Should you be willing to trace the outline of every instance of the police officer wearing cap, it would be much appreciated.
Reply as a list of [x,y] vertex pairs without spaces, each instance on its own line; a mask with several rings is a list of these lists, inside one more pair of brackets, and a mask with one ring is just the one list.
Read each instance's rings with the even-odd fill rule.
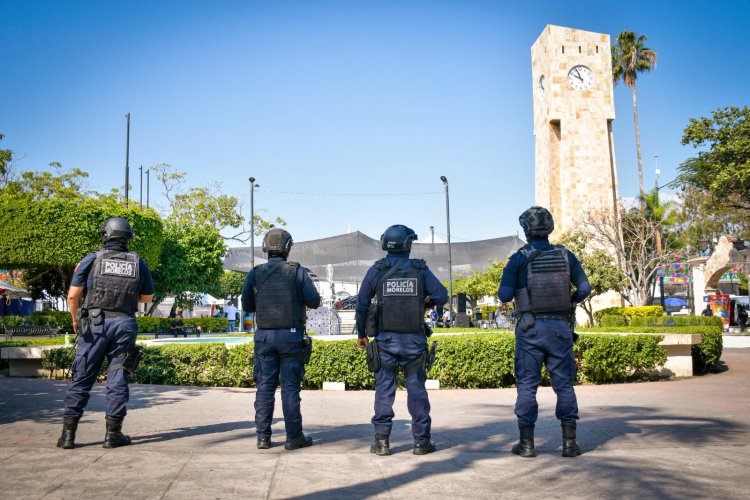
[[[429,398],[425,386],[426,377],[427,341],[424,314],[426,308],[444,305],[447,301],[447,290],[429,269],[424,260],[409,258],[412,242],[418,238],[413,230],[403,225],[393,225],[386,229],[381,238],[381,248],[389,253],[369,269],[362,282],[356,307],[356,321],[359,347],[376,356],[374,369],[375,385],[374,415],[372,419],[376,435],[370,451],[381,456],[391,454],[389,442],[394,414],[393,407],[397,385],[397,372],[400,367],[405,373],[407,393],[407,406],[412,418],[412,432],[415,445],[413,451],[417,456],[435,452],[435,446],[431,440],[431,423]],[[374,345],[368,346],[366,327],[368,312],[373,297],[377,297],[377,334],[374,338]]]
[[[498,292],[499,299],[505,303],[515,299],[516,338],[515,361],[515,373],[517,384],[517,397],[515,409],[520,433],[519,442],[512,447],[512,453],[528,458],[536,456],[534,448],[534,428],[538,413],[536,392],[541,380],[542,364],[546,365],[553,388],[557,396],[556,417],[561,421],[563,440],[562,456],[575,457],[581,453],[576,440],[576,423],[578,419],[578,406],[573,386],[576,376],[576,366],[573,354],[575,307],[591,293],[591,287],[579,261],[575,255],[560,245],[551,245],[547,237],[554,229],[554,220],[546,208],[535,206],[521,213],[519,220],[527,239],[527,245],[511,256],[504,270]],[[571,283],[576,288],[571,294]]]
[[304,373],[304,366],[309,360],[311,342],[305,333],[306,307],[315,308],[320,306],[320,296],[310,277],[310,271],[294,262],[286,261],[293,244],[292,235],[284,229],[274,228],[265,235],[263,242],[263,250],[268,256],[268,262],[251,270],[244,281],[242,296],[242,306],[245,311],[254,312],[257,329],[254,336],[254,380],[257,388],[255,403],[255,419],[258,449],[268,449],[271,445],[271,427],[274,409],[276,387],[281,383],[281,396],[286,434],[285,449],[290,450],[311,446],[312,438],[305,436],[303,432],[300,404],[300,388]]
[[135,318],[139,303],[151,303],[154,287],[150,271],[144,260],[135,253],[128,251],[128,243],[134,236],[128,220],[113,216],[101,226],[102,248],[84,257],[76,267],[68,294],[68,304],[73,320],[73,327],[77,335],[77,348],[72,367],[73,378],[64,400],[65,408],[62,434],[56,446],[66,449],[73,449],[77,427],[90,396],[90,392],[105,358],[109,361],[107,379],[105,448],[113,448],[131,444],[130,438],[121,432],[129,395],[127,372],[134,370],[137,359],[136,337],[138,328]]

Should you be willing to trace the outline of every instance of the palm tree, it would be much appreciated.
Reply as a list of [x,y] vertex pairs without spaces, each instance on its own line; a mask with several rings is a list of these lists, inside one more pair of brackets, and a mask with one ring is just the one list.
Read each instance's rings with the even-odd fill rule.
[[635,128],[639,184],[639,194],[641,201],[641,211],[644,212],[643,200],[644,194],[642,161],[640,145],[636,90],[636,80],[638,73],[652,70],[657,64],[657,53],[644,45],[647,39],[645,35],[638,36],[635,32],[623,31],[616,38],[616,43],[611,47],[613,79],[615,85],[621,80],[632,90]]

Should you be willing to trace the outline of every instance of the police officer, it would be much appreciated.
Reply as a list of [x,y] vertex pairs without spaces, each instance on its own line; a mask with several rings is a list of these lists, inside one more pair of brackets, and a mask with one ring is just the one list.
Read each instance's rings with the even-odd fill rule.
[[271,445],[271,428],[275,399],[275,392],[280,380],[282,405],[286,434],[285,449],[290,450],[311,446],[313,439],[303,434],[300,404],[300,387],[304,374],[304,365],[309,359],[311,344],[305,333],[306,307],[317,308],[320,304],[320,296],[310,277],[309,270],[294,262],[288,262],[287,258],[293,243],[292,235],[285,230],[276,228],[267,233],[263,241],[263,250],[268,256],[268,262],[251,270],[245,278],[242,295],[242,306],[245,311],[255,312],[257,330],[254,336],[254,380],[256,385],[255,416],[258,449],[268,449]]
[[[515,299],[516,337],[515,362],[515,374],[517,382],[516,412],[521,440],[512,447],[512,453],[525,457],[534,457],[534,428],[538,413],[536,392],[541,380],[542,364],[546,365],[553,388],[557,396],[556,416],[561,422],[563,438],[562,457],[575,457],[581,453],[576,440],[576,423],[579,417],[576,397],[573,386],[576,375],[576,366],[573,353],[573,331],[575,307],[591,293],[591,287],[578,259],[562,246],[549,244],[548,236],[554,229],[554,221],[549,211],[542,207],[534,206],[520,214],[519,221],[526,235],[527,245],[511,256],[504,270],[498,292],[501,301],[508,302]],[[571,294],[571,282],[576,290]]]
[[68,294],[68,304],[73,320],[73,328],[78,336],[77,349],[72,368],[73,378],[64,400],[65,408],[62,434],[56,446],[72,450],[78,424],[90,396],[90,392],[105,358],[109,360],[109,368],[107,373],[106,422],[105,448],[113,448],[131,444],[130,437],[122,433],[122,425],[129,396],[127,371],[135,369],[137,324],[135,318],[139,302],[151,302],[154,288],[150,271],[144,260],[135,253],[128,251],[128,243],[134,236],[128,220],[113,216],[101,226],[102,248],[84,257],[76,267]]
[[375,439],[369,451],[381,456],[390,455],[389,440],[394,415],[393,408],[397,383],[397,372],[400,367],[405,373],[407,392],[407,406],[412,418],[412,432],[415,444],[413,453],[417,455],[432,453],[436,449],[431,437],[430,402],[425,388],[427,347],[424,313],[426,308],[441,306],[447,302],[447,291],[422,260],[409,258],[412,242],[418,238],[413,230],[403,225],[393,225],[386,229],[381,238],[381,248],[388,253],[386,257],[376,262],[366,273],[359,292],[355,315],[360,349],[369,349],[366,331],[367,316],[372,297],[377,296],[378,310],[378,332],[374,339],[378,367],[374,372],[376,384],[373,423],[375,430]]

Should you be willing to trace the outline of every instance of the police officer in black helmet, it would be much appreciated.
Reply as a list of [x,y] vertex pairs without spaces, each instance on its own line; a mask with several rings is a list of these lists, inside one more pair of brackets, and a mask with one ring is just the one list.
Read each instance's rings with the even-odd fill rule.
[[128,243],[134,236],[128,220],[113,216],[101,226],[102,247],[82,259],[75,269],[68,295],[68,303],[77,337],[77,349],[72,368],[73,378],[64,400],[65,405],[63,430],[56,446],[66,449],[73,448],[77,427],[90,396],[90,392],[105,358],[109,360],[107,375],[106,423],[105,448],[113,448],[131,444],[130,438],[121,432],[129,395],[127,374],[135,369],[137,324],[135,318],[139,303],[151,302],[154,288],[150,271],[144,260],[135,253],[127,250]]
[[312,445],[312,438],[305,436],[303,432],[300,404],[300,387],[304,374],[304,364],[309,361],[311,343],[305,333],[306,307],[317,308],[320,304],[320,296],[310,277],[309,270],[287,259],[293,244],[292,236],[286,230],[274,228],[263,239],[263,250],[268,256],[268,262],[251,270],[245,278],[242,295],[242,303],[244,311],[255,312],[256,330],[254,337],[254,380],[256,385],[255,416],[258,449],[268,449],[271,445],[271,427],[274,409],[276,387],[281,383],[281,396],[286,434],[285,449],[292,450]]
[[[373,353],[372,347],[377,347],[374,374],[376,384],[373,423],[376,435],[370,451],[381,456],[391,454],[389,442],[394,414],[393,409],[397,383],[397,372],[399,368],[404,371],[407,391],[407,405],[412,418],[412,432],[415,445],[413,453],[419,455],[435,452],[435,445],[431,441],[431,424],[429,399],[425,388],[427,347],[424,313],[426,308],[444,305],[447,301],[447,291],[422,260],[409,258],[412,242],[418,238],[413,230],[403,225],[395,225],[388,228],[381,237],[381,247],[389,254],[374,264],[365,275],[359,292],[355,315],[358,334],[358,344],[361,349],[368,349],[368,355]],[[377,320],[378,332],[369,348],[366,327],[371,300],[376,295],[379,313]]]
[[[546,365],[553,388],[557,396],[556,417],[561,421],[563,438],[562,457],[575,457],[581,453],[576,440],[576,425],[578,418],[577,401],[573,386],[576,375],[576,366],[573,353],[573,330],[575,307],[591,293],[591,287],[578,259],[562,246],[549,244],[548,236],[554,229],[554,222],[549,210],[535,205],[522,213],[519,220],[527,239],[527,245],[511,256],[504,270],[498,292],[499,299],[505,303],[515,299],[516,336],[515,369],[517,384],[517,399],[515,408],[520,434],[519,442],[512,447],[512,453],[528,458],[536,456],[534,445],[534,428],[538,413],[536,390],[541,381],[542,364]],[[571,283],[576,288],[571,294]]]

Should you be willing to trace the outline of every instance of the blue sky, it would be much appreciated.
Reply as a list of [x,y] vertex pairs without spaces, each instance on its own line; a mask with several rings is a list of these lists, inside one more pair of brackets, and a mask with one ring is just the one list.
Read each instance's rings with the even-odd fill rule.
[[[285,219],[297,242],[358,230],[377,238],[389,224],[406,223],[426,240],[431,224],[437,237],[445,238],[445,200],[440,175],[450,180],[451,226],[453,242],[516,234],[518,215],[534,201],[534,157],[530,47],[548,23],[613,35],[627,29],[649,37],[648,45],[659,53],[658,69],[639,78],[638,94],[645,184],[653,187],[656,152],[663,182],[674,178],[677,166],[696,151],[679,143],[689,118],[702,116],[723,105],[748,106],[750,43],[746,34],[750,1],[619,2],[344,1],[204,2],[0,0],[0,55],[4,72],[0,82],[0,131],[7,136],[0,145],[14,149],[20,170],[42,170],[52,161],[89,171],[92,188],[105,192],[124,183],[125,113],[131,112],[131,184],[138,197],[138,168],[166,162],[187,173],[190,186],[222,182],[222,192],[240,197],[249,216],[249,176],[257,177],[256,209]],[[631,90],[617,85],[614,131],[621,195],[628,198],[638,193]],[[151,182],[151,205],[163,202],[155,182]]]

